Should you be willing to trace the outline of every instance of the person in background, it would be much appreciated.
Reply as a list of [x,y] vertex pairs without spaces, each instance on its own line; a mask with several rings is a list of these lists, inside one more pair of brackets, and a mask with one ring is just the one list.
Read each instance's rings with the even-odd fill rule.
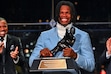
[[17,74],[17,72],[15,66],[16,65],[23,66],[21,67],[25,69],[24,70],[22,74],[24,74],[28,73],[28,71],[26,67],[24,66],[26,65],[25,62],[25,58],[23,53],[21,41],[19,37],[13,36],[9,34],[8,33],[8,27],[7,22],[4,18],[0,17],[0,74]]
[[[67,1],[61,1],[57,4],[56,8],[56,12],[55,19],[56,23],[55,27],[52,28],[52,29],[42,32],[41,33],[38,39],[34,49],[29,59],[29,66],[31,67],[34,60],[35,59],[43,57],[68,57],[73,58],[79,67],[84,70],[91,72],[94,70],[95,66],[95,61],[93,52],[92,47],[91,41],[88,33],[79,29],[80,28],[77,28],[75,24],[76,20],[76,11],[74,6],[71,2]],[[73,45],[69,47],[66,47],[59,51],[53,56],[52,52],[50,51],[55,48],[59,41],[61,41],[64,37],[66,33],[66,29],[70,30],[73,27],[75,30],[75,34],[74,32],[73,37],[75,37],[75,41]]]
[[111,36],[106,42],[106,48],[100,57],[100,67],[103,66],[104,66],[104,70],[106,71],[106,74],[111,74]]

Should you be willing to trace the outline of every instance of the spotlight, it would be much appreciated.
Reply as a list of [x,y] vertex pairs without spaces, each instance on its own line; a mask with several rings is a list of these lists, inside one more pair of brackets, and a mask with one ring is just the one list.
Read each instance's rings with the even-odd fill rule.
[[24,51],[26,54],[29,53],[29,49],[25,49]]

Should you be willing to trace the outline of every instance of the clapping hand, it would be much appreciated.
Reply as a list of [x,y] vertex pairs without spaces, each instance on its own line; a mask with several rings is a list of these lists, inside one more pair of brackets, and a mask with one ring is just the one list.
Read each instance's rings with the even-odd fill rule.
[[18,55],[19,51],[18,50],[18,46],[16,46],[15,50],[10,52],[10,56],[14,59],[16,59]]
[[0,44],[0,54],[3,52],[4,44],[2,41]]
[[111,37],[106,41],[106,45],[108,54],[111,54]]

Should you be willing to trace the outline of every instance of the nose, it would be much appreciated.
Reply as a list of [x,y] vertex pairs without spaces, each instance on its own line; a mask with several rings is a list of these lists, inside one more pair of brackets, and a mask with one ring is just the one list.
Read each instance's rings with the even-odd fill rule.
[[0,27],[0,30],[4,30],[6,28],[4,27]]
[[66,13],[63,13],[63,16],[66,16]]

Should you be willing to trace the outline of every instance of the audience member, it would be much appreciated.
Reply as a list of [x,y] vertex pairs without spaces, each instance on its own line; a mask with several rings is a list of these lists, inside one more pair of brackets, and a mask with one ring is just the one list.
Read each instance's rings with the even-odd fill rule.
[[106,70],[106,74],[111,74],[111,38],[109,38],[106,42],[106,48],[100,57],[100,67],[103,66],[104,66],[104,70]]
[[27,67],[26,69],[26,65],[25,58],[23,53],[22,46],[20,38],[16,37],[17,36],[13,36],[9,34],[8,33],[8,27],[7,22],[4,18],[0,17],[0,74],[17,74],[17,72],[15,66],[16,65],[20,66],[24,69],[21,70],[23,70],[23,74],[27,74],[28,72]]

